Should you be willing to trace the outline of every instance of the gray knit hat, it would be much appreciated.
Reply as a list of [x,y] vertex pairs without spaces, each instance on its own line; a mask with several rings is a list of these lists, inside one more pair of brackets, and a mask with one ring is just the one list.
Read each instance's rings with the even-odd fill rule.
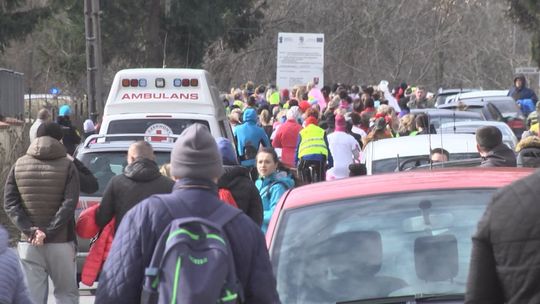
[[217,147],[215,140],[210,133],[207,127],[201,124],[195,123],[184,130],[177,140],[171,153],[171,175],[178,178],[212,179],[221,177],[224,172],[222,163],[222,159]]

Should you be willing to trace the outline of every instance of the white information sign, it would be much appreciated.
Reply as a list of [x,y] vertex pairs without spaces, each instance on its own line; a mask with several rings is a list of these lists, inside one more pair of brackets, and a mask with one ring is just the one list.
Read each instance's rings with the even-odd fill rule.
[[279,90],[291,88],[296,85],[305,85],[309,82],[315,82],[320,89],[324,84],[324,34],[320,33],[279,33],[277,44],[277,67],[276,84]]

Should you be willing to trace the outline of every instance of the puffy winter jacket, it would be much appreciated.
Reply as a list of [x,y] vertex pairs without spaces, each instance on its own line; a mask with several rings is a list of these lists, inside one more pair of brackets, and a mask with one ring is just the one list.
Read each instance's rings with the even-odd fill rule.
[[96,211],[98,210],[99,205],[94,205],[84,210],[79,217],[76,224],[76,231],[79,236],[83,238],[89,239],[94,237],[101,231],[97,240],[91,246],[84,263],[81,275],[81,282],[91,287],[96,280],[101,270],[103,264],[107,257],[111,247],[114,235],[115,219],[113,218],[102,230],[97,224],[95,220]]

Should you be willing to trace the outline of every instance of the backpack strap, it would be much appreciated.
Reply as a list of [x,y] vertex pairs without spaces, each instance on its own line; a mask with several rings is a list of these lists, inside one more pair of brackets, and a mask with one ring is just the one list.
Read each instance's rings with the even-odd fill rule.
[[214,223],[222,229],[227,223],[231,221],[237,216],[242,213],[243,213],[243,211],[237,208],[232,208],[232,206],[228,206],[225,204],[220,204],[220,206],[211,214],[206,218],[211,222]]

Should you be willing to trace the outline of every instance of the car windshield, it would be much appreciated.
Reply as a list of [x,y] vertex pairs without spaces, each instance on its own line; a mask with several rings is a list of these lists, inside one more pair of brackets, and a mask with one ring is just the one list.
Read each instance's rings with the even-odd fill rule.
[[[98,181],[99,188],[96,192],[91,194],[91,196],[101,197],[110,179],[116,175],[122,174],[124,168],[127,164],[127,151],[110,151],[106,152],[98,152],[82,153],[77,156],[80,161],[92,172]],[[170,152],[163,152],[155,151],[156,161],[159,166],[170,162]]]
[[178,135],[182,133],[183,130],[194,123],[201,123],[208,127],[210,126],[206,120],[184,119],[144,119],[137,119],[115,120],[110,122],[107,130],[107,134],[149,134],[156,135],[169,133],[171,132]]
[[282,303],[328,303],[394,296],[428,294],[464,293],[468,273],[471,248],[471,236],[495,189],[459,189],[455,190],[437,190],[409,193],[399,193],[337,201],[289,210],[283,214],[271,250],[271,258],[276,276],[278,290]]
[[438,129],[441,124],[452,122],[476,121],[480,121],[483,120],[481,116],[461,116],[458,114],[454,116],[430,116],[430,123],[436,128],[434,129]]
[[[385,159],[375,160],[372,163],[372,174],[390,172],[394,172],[397,167],[397,158],[389,158]],[[451,153],[450,160],[458,160],[465,159],[476,158],[480,157],[478,153]],[[399,161],[402,163],[408,160],[417,158],[421,157],[425,157],[427,159],[428,155],[415,155],[413,156],[403,157],[399,156]],[[419,161],[418,165],[423,165],[427,163],[427,161]]]

